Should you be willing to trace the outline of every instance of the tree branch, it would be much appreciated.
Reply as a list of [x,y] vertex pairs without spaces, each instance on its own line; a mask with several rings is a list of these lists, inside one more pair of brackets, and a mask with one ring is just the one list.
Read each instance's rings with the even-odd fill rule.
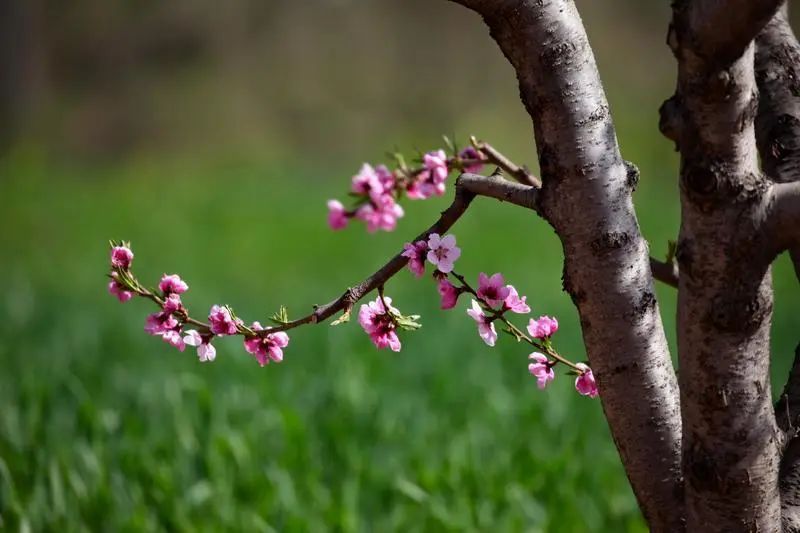
[[538,202],[540,213],[555,227],[565,251],[564,286],[578,308],[589,361],[598,380],[603,407],[629,479],[646,518],[654,531],[678,531],[682,529],[682,507],[680,463],[680,421],[677,385],[656,300],[647,248],[635,216],[631,196],[635,182],[620,154],[607,102],[583,25],[572,0],[457,0],[482,15],[493,37],[516,71],[522,100],[533,121],[543,185]]
[[753,245],[763,243],[762,227],[770,189],[759,168],[752,123],[758,106],[751,41],[777,9],[778,1],[712,0],[680,1],[673,4],[674,14],[668,41],[678,59],[678,85],[674,102],[679,105],[678,143],[681,153],[681,193],[682,221],[676,255],[680,270],[678,301],[678,338],[683,429],[683,471],[685,479],[687,531],[777,531],[780,527],[781,510],[778,489],[780,441],[770,397],[770,327],[773,297],[770,270],[772,259]]
[[672,287],[677,288],[679,279],[679,271],[677,263],[674,260],[670,262],[663,262],[651,257],[650,260],[650,265],[653,276],[655,279]]
[[687,31],[691,33],[692,51],[702,58],[704,63],[719,67],[728,65],[741,56],[754,38],[774,15],[782,0],[678,0],[673,4],[676,11],[686,11],[680,16],[685,23],[674,27],[681,31]]
[[756,39],[755,69],[759,92],[759,104],[756,125],[757,144],[762,158],[763,169],[773,181],[784,182],[800,180],[800,97],[800,46],[789,24],[786,3],[766,26]]
[[[464,214],[474,197],[480,195],[506,201],[537,211],[538,189],[508,181],[498,176],[486,177],[474,174],[463,174],[456,180],[454,200],[435,223],[411,241],[427,240],[431,233],[445,234],[458,219]],[[408,264],[408,258],[398,253],[377,271],[356,285],[347,289],[343,294],[336,299],[323,305],[315,306],[314,311],[308,315],[285,324],[264,329],[263,334],[289,330],[302,325],[322,322],[339,312],[348,311],[357,302],[366,295],[384,284]]]
[[767,237],[771,247],[774,247],[774,255],[788,249],[793,250],[800,250],[800,181],[787,183],[777,183],[772,186],[770,192],[769,206],[767,216]]

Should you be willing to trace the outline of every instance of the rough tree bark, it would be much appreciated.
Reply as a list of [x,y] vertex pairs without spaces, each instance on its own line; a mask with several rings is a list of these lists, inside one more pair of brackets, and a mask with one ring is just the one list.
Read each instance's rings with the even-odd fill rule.
[[[679,389],[673,372],[654,293],[647,246],[639,230],[630,196],[638,176],[621,157],[609,111],[586,34],[572,0],[453,0],[479,13],[517,74],[522,102],[532,119],[543,181],[537,211],[553,226],[565,249],[564,286],[579,311],[587,353],[598,380],[605,414],[643,514],[653,531],[778,531],[800,523],[800,443],[793,432],[800,392],[800,369],[793,372],[779,416],[790,422],[778,422],[771,400],[769,336],[772,310],[771,264],[782,250],[800,250],[800,187],[796,182],[800,165],[800,109],[797,70],[800,52],[778,0],[674,0],[668,42],[678,61],[677,93],[662,106],[660,128],[681,150],[680,182],[682,215],[676,266],[652,261],[652,273],[678,286]],[[765,172],[759,167],[754,120],[758,113],[758,135]],[[752,43],[758,35],[758,57]]]
[[654,292],[647,244],[640,232],[630,196],[639,174],[621,158],[609,109],[588,40],[575,6],[572,1],[464,1],[458,1],[482,15],[494,38],[517,72],[522,101],[532,118],[543,182],[540,198],[540,213],[555,229],[561,239],[565,253],[564,286],[578,308],[589,361],[597,377],[603,407],[627,473],[646,519],[655,530],[672,531],[682,529],[682,502],[680,464],[680,418],[677,385]]

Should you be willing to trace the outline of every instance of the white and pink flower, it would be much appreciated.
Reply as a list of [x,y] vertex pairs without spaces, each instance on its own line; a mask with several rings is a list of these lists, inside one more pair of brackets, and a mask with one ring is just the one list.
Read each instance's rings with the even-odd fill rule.
[[131,249],[125,246],[114,246],[111,251],[111,263],[112,267],[126,270],[130,268],[134,255]]
[[[360,324],[364,330],[369,336],[375,346],[380,349],[388,347],[393,351],[399,352],[401,348],[401,343],[396,332],[396,323],[391,313],[399,314],[399,311],[391,305],[391,298],[385,296],[382,300],[379,296],[375,301],[370,302],[361,306],[358,319]],[[385,300],[388,309],[383,305]]]
[[461,291],[454,286],[445,276],[438,279],[437,289],[441,297],[441,309],[444,310],[452,309],[456,304]]
[[124,286],[116,279],[116,272],[113,272],[112,275],[113,279],[109,282],[108,287],[109,293],[118,298],[119,301],[123,303],[129,301],[133,296],[133,292],[126,290]]
[[463,171],[467,173],[480,173],[484,165],[485,157],[477,150],[473,146],[468,146],[461,150],[457,156],[462,160],[472,161],[472,163],[464,166]]
[[490,277],[483,273],[479,273],[479,284],[477,294],[482,299],[491,307],[496,307],[505,301],[505,299],[509,296],[510,292],[509,288],[505,284],[502,274],[496,273]]
[[516,289],[511,285],[507,285],[509,293],[508,294],[504,301],[504,309],[520,314],[528,314],[531,310],[526,301],[526,296],[522,296],[520,297]]
[[213,305],[208,316],[211,332],[215,335],[221,336],[226,335],[234,335],[239,331],[237,326],[242,323],[240,319],[234,320],[232,317],[230,311],[227,307],[223,306]]
[[424,274],[425,266],[425,258],[428,247],[426,241],[418,241],[414,243],[404,243],[404,252],[400,255],[409,259],[408,264],[409,269],[416,277],[420,277]]
[[467,314],[475,320],[478,326],[479,335],[487,345],[494,346],[497,339],[497,333],[493,323],[485,314],[477,301],[473,299],[471,309],[467,309]]
[[591,369],[586,365],[582,363],[577,363],[576,366],[582,373],[575,379],[575,387],[579,394],[592,398],[596,398],[599,394],[595,378]]
[[330,200],[327,202],[328,212],[328,224],[331,229],[338,230],[345,228],[348,224],[349,220],[347,213],[342,203],[337,200]]
[[167,295],[172,294],[181,294],[187,291],[189,287],[177,274],[172,274],[170,275],[164,274],[159,284],[159,290],[161,290],[163,294]]
[[557,319],[553,317],[541,316],[538,320],[530,319],[527,329],[530,335],[535,338],[540,339],[548,338],[554,334],[555,334],[559,327]]
[[367,223],[367,231],[372,233],[378,230],[392,231],[396,228],[397,220],[404,216],[404,209],[389,195],[383,195],[377,199],[363,205],[356,210],[355,216]]
[[[283,350],[288,344],[290,339],[286,333],[281,331],[274,333],[263,335],[248,337],[244,340],[244,344],[245,350],[255,356],[258,362],[262,367],[268,364],[270,361],[278,363],[283,360]],[[256,331],[263,331],[264,329],[259,322],[253,322],[250,328]]]
[[461,250],[456,245],[456,239],[454,235],[450,234],[442,237],[437,233],[431,233],[429,237],[427,245],[428,247],[427,260],[435,266],[441,273],[448,273],[452,271],[454,267],[454,262],[461,256]]
[[416,181],[411,184],[407,190],[409,198],[416,199],[425,199],[435,195],[440,196],[444,194],[445,190],[445,182],[449,172],[446,153],[442,149],[426,153],[423,157],[423,169],[416,177]]
[[214,361],[216,357],[216,349],[211,343],[213,336],[209,334],[205,335],[201,335],[197,330],[187,330],[182,340],[185,344],[196,348],[199,361],[201,362],[207,362]]
[[538,352],[534,352],[529,355],[529,359],[533,361],[528,367],[529,372],[537,378],[537,384],[540,389],[544,389],[547,385],[547,384],[555,379],[553,368],[554,363],[548,360],[546,356]]

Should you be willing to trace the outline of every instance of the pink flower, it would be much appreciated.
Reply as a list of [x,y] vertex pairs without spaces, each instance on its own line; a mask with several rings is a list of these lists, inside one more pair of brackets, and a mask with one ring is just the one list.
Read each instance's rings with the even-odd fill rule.
[[196,347],[198,357],[201,362],[206,362],[213,361],[216,356],[216,349],[211,343],[212,335],[201,335],[197,330],[188,330],[183,338],[184,344],[191,346]]
[[111,251],[111,263],[112,267],[119,268],[127,270],[130,266],[134,257],[133,253],[127,246],[114,246]]
[[175,347],[180,351],[183,352],[185,348],[185,344],[183,339],[181,335],[180,328],[176,327],[177,328],[165,331],[162,335],[162,339],[166,342]]
[[394,189],[396,185],[396,181],[394,173],[388,169],[385,165],[378,165],[375,169],[375,173],[382,188],[384,194],[391,194]]
[[[396,333],[396,325],[392,317],[385,307],[379,296],[375,301],[362,305],[359,312],[359,322],[372,341],[375,346],[380,349],[388,347],[393,351],[398,352],[401,348],[401,343]],[[383,299],[389,307],[389,311],[399,314],[398,310],[391,306],[391,298],[385,296]]]
[[[278,332],[261,336],[249,337],[245,339],[244,344],[245,350],[255,356],[261,367],[263,367],[271,361],[277,362],[281,362],[283,358],[283,353],[282,349],[288,345],[289,341],[289,336],[284,332]],[[255,331],[261,331],[264,329],[259,322],[254,322],[250,327]]]
[[163,311],[167,313],[173,313],[182,309],[183,309],[181,299],[179,295],[175,293],[171,293],[165,300],[163,306]]
[[146,332],[152,335],[163,335],[166,331],[174,329],[178,326],[178,320],[171,314],[164,311],[152,314],[147,317],[145,327]]
[[429,152],[423,156],[423,165],[424,169],[417,175],[417,180],[409,187],[407,191],[409,198],[416,199],[424,199],[434,195],[441,196],[445,191],[445,182],[449,172],[447,165],[447,156],[443,150],[436,150],[438,151]]
[[484,164],[481,162],[486,160],[481,153],[477,151],[474,147],[468,146],[459,152],[458,157],[463,160],[469,160],[476,161],[474,164],[463,166],[463,171],[467,173],[480,173],[483,168]]
[[351,190],[357,194],[369,196],[373,201],[377,201],[385,192],[384,184],[380,176],[371,165],[364,163],[357,175],[353,176]]
[[544,389],[549,382],[554,380],[555,376],[553,369],[552,370],[553,363],[549,361],[546,356],[537,352],[529,354],[529,359],[534,360],[536,363],[530,363],[528,367],[529,372],[537,378],[537,384],[540,389]]
[[[109,293],[117,297],[120,302],[124,302],[128,301],[133,297],[133,293],[124,289],[126,288],[115,279],[112,279],[108,285],[108,289]],[[117,273],[115,271],[112,275]]]
[[233,335],[237,333],[237,325],[241,324],[241,320],[234,321],[228,308],[223,306],[214,305],[210,311],[209,317],[210,328],[213,334],[221,336],[226,335]]
[[497,272],[489,278],[485,273],[479,273],[479,287],[477,292],[478,296],[486,302],[490,307],[496,307],[503,302],[509,296],[510,292],[509,288],[505,285],[503,275]]
[[392,196],[388,195],[384,195],[378,199],[363,205],[357,209],[355,216],[367,223],[367,230],[371,233],[381,229],[387,231],[394,231],[398,219],[404,216],[404,212],[401,206],[395,202]]
[[328,200],[327,205],[329,211],[328,216],[328,224],[331,229],[338,230],[345,228],[349,221],[349,219],[342,203],[337,200]]
[[541,316],[538,320],[530,319],[529,325],[527,327],[528,332],[532,337],[540,339],[546,338],[552,336],[558,329],[558,323],[556,319],[548,316]]
[[472,309],[467,310],[467,314],[473,318],[477,322],[478,326],[479,335],[487,345],[494,346],[497,339],[497,334],[494,325],[484,313],[477,301],[473,299],[472,302]]
[[526,296],[519,297],[516,289],[511,285],[507,285],[509,293],[504,302],[504,308],[518,314],[525,314],[530,312],[530,308],[526,302]]
[[404,251],[401,256],[409,258],[408,265],[410,271],[415,274],[416,277],[420,277],[424,274],[425,264],[425,257],[427,250],[427,243],[424,241],[416,241],[418,242],[404,244]]
[[445,310],[453,308],[456,304],[460,291],[444,277],[440,277],[437,288],[441,298],[441,309]]
[[575,387],[579,394],[593,398],[599,395],[595,379],[592,370],[586,365],[582,363],[577,363],[576,366],[583,372],[576,378]]
[[164,274],[159,284],[159,291],[160,289],[164,295],[174,294],[181,294],[187,291],[189,287],[177,274],[168,275]]
[[461,250],[456,245],[456,238],[451,234],[442,238],[438,233],[431,233],[427,242],[428,246],[427,260],[437,267],[440,272],[447,273],[451,272],[454,267],[454,262],[461,256]]

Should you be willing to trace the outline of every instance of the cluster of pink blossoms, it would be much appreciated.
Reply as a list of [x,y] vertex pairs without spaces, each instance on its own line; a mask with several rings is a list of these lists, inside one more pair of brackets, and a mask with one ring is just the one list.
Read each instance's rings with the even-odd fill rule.
[[398,202],[404,194],[411,199],[424,199],[445,194],[445,181],[453,168],[471,172],[479,172],[485,159],[482,154],[472,147],[467,147],[451,158],[441,149],[423,154],[420,168],[410,169],[401,162],[400,167],[392,171],[384,165],[372,166],[366,162],[352,180],[350,194],[356,198],[356,205],[348,210],[339,200],[329,200],[327,204],[328,210],[328,224],[332,229],[337,230],[345,228],[351,218],[356,218],[366,223],[368,232],[374,232],[378,230],[391,231],[395,229],[398,219],[404,217],[404,211]]
[[[526,296],[521,296],[513,285],[506,284],[502,274],[496,273],[490,276],[484,273],[479,273],[477,290],[471,288],[463,277],[454,272],[454,262],[462,255],[453,235],[441,236],[433,232],[427,239],[405,244],[401,255],[408,259],[408,268],[417,277],[423,277],[427,263],[434,266],[433,276],[437,281],[437,289],[441,298],[441,308],[445,310],[455,308],[460,294],[467,292],[473,295],[467,314],[476,322],[480,338],[489,346],[494,346],[498,338],[498,333],[494,323],[501,321],[507,325],[509,330],[518,340],[523,339],[551,353],[551,337],[558,331],[558,321],[553,317],[541,316],[537,319],[530,318],[527,327],[528,338],[505,318],[506,313],[527,314],[531,311]],[[382,297],[360,307],[359,322],[378,348],[388,347],[394,351],[399,351],[401,344],[397,335],[399,311],[390,305],[391,299]],[[599,394],[591,368],[582,363],[572,364],[560,358],[552,360],[539,351],[530,354],[529,372],[536,378],[539,388],[544,389],[555,377],[553,367],[560,362],[570,365],[577,376],[575,386],[577,391],[584,396],[595,397]],[[459,286],[450,281],[451,277],[455,279]]]
[[[127,243],[117,245],[112,245],[111,254],[111,269],[108,291],[122,302],[128,301],[136,294],[150,299],[160,306],[160,310],[148,316],[145,322],[145,331],[154,336],[159,336],[166,342],[183,352],[187,345],[196,348],[198,357],[201,362],[213,361],[216,357],[216,349],[212,344],[213,338],[240,334],[245,336],[244,347],[246,351],[253,355],[262,367],[271,361],[280,362],[283,358],[283,349],[288,345],[289,337],[285,332],[261,333],[265,330],[259,322],[254,322],[250,328],[245,328],[242,320],[235,316],[228,306],[213,305],[210,311],[207,324],[191,319],[181,300],[181,295],[190,288],[177,274],[164,274],[158,286],[159,295],[142,287],[130,271],[134,255]],[[183,329],[188,324],[196,325],[199,329]]]

